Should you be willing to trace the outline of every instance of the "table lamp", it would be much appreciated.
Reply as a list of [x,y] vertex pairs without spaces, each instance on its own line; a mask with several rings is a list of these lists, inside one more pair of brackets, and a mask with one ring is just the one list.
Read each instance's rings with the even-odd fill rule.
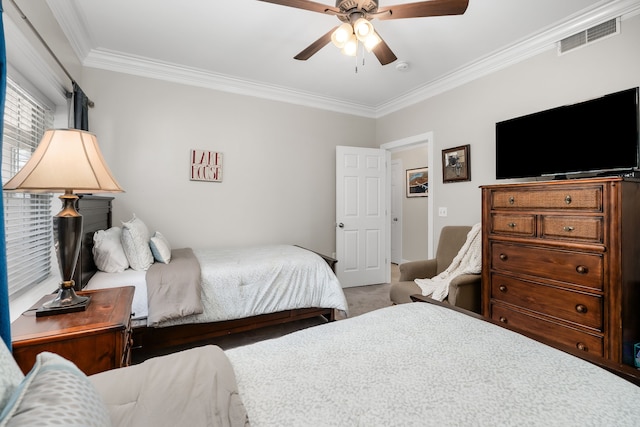
[[64,193],[59,197],[62,203],[62,210],[53,217],[54,242],[62,280],[55,298],[36,310],[36,316],[40,316],[85,310],[91,298],[85,296],[78,296],[74,289],[75,283],[73,279],[82,240],[82,217],[76,209],[77,196],[74,191],[86,193],[101,192],[119,192],[123,191],[112,175],[100,151],[95,134],[75,129],[52,129],[45,132],[41,141],[29,160],[20,171],[3,186],[4,190],[22,192],[37,192]]

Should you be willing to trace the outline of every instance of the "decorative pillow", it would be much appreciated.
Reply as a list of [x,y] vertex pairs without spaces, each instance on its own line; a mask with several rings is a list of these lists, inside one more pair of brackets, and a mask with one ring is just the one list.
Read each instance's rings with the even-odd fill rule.
[[70,425],[98,427],[111,425],[110,417],[106,405],[90,380],[71,362],[53,353],[44,352],[37,355],[35,365],[12,395],[7,405],[0,416],[0,427],[21,426],[50,426]]
[[123,248],[127,259],[132,269],[137,270],[147,270],[154,260],[149,244],[150,236],[148,229],[144,222],[138,218],[134,214],[132,220],[126,222],[122,222],[123,228],[121,238]]
[[94,233],[93,240],[94,241],[93,252],[94,261],[98,269],[110,273],[122,272],[129,267],[129,262],[124,251],[121,240],[122,229],[119,227],[113,227],[106,230],[100,230]]
[[15,361],[11,353],[2,340],[0,340],[0,413],[2,410],[14,391],[24,378],[24,375]]
[[171,248],[169,243],[167,240],[160,232],[156,231],[150,240],[150,247],[153,255],[156,261],[166,264],[170,263],[171,257]]

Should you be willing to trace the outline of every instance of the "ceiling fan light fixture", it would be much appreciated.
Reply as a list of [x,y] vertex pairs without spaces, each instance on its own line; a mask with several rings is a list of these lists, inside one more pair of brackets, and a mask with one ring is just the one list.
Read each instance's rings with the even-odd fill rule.
[[374,28],[370,21],[364,18],[360,18],[355,21],[353,26],[355,34],[359,41],[364,42],[371,34],[375,33]]
[[358,42],[358,40],[354,34],[352,34],[342,49],[342,53],[348,56],[355,56],[357,52]]
[[365,49],[369,52],[370,52],[382,41],[380,37],[377,35],[375,31],[372,33],[363,41]]
[[338,48],[342,49],[349,40],[353,34],[353,29],[349,23],[343,23],[332,33],[331,38],[332,43]]

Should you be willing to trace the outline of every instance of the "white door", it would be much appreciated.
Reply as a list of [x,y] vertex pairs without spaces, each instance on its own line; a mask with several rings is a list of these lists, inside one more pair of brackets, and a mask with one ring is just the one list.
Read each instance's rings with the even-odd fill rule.
[[402,203],[404,196],[405,188],[404,181],[405,177],[401,158],[391,161],[391,214],[390,218],[391,252],[390,263],[400,264],[402,261]]
[[336,265],[336,273],[343,287],[359,286],[386,282],[388,268],[388,218],[387,214],[388,196],[388,182],[386,166],[387,151],[380,149],[338,146],[336,152],[336,257],[338,261]]

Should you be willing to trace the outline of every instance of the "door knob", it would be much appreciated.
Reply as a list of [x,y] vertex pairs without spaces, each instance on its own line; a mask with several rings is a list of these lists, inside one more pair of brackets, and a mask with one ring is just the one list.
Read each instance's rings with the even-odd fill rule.
[[398,220],[398,218],[396,217],[392,219],[394,220],[392,221],[397,222]]
[[339,223],[338,226],[340,228],[344,228],[344,224],[343,223]]

